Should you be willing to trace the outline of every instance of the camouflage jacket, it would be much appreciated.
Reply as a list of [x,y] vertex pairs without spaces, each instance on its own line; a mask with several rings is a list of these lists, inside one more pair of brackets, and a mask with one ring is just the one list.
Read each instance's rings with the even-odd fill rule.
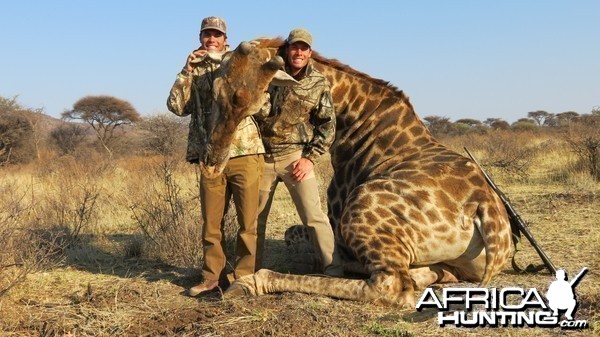
[[[212,85],[214,74],[221,64],[206,56],[191,73],[184,69],[178,74],[167,101],[167,106],[170,111],[179,116],[191,116],[189,127],[188,144],[186,160],[193,163],[199,163],[207,142],[207,134],[204,121],[206,114],[211,114],[212,98]],[[246,155],[264,153],[265,151],[256,122],[252,116],[247,116],[239,125],[232,143],[230,153],[230,158]]]
[[267,155],[279,156],[302,150],[302,156],[314,162],[327,151],[333,142],[335,134],[335,115],[329,82],[321,73],[314,69],[310,60],[304,75],[299,81],[300,85],[280,87],[270,86],[269,91],[271,102],[271,108],[267,116],[263,115],[256,115],[261,131],[263,142],[267,151]]

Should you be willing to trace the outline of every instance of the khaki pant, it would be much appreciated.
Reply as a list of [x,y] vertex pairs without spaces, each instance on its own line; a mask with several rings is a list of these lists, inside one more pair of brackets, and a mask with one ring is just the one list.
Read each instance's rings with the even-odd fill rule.
[[226,256],[224,250],[224,238],[222,222],[229,200],[232,196],[236,209],[238,222],[240,226],[237,234],[236,261],[234,269],[235,276],[239,277],[253,273],[255,268],[256,250],[256,239],[259,185],[264,164],[263,154],[237,157],[230,159],[223,173],[216,178],[212,179],[202,176],[200,184],[200,191],[202,214],[204,222],[202,236],[204,256],[203,273],[206,280],[218,280],[225,270],[226,262]]
[[302,151],[277,157],[265,158],[265,167],[261,182],[259,199],[258,234],[256,269],[260,269],[262,264],[267,220],[277,185],[281,180],[285,184],[295,205],[298,214],[303,224],[309,227],[309,232],[317,253],[321,255],[323,266],[323,271],[327,274],[338,275],[342,273],[339,258],[335,246],[333,231],[327,216],[322,210],[319,195],[319,186],[313,170],[301,183],[296,181],[289,175],[293,168],[290,164],[301,158]]

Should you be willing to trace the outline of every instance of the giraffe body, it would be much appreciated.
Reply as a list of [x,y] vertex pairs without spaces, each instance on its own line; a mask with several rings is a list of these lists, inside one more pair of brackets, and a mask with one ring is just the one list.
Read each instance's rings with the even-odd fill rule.
[[[330,80],[337,118],[336,139],[330,150],[334,172],[328,191],[329,216],[336,238],[336,243],[348,260],[357,261],[370,276],[369,280],[355,280],[296,275],[286,275],[264,270],[236,281],[227,294],[244,293],[258,295],[271,292],[292,291],[319,294],[340,298],[410,306],[415,304],[415,287],[422,288],[436,282],[475,281],[484,287],[502,269],[509,257],[511,248],[510,224],[503,203],[489,186],[479,168],[470,160],[448,149],[433,138],[415,112],[407,97],[389,84],[313,53],[315,67]],[[224,107],[231,104],[225,97],[235,97],[236,88],[242,88],[246,77],[261,76],[261,63],[274,56],[282,43],[278,40],[264,40],[249,52],[250,56],[258,53],[262,57],[239,57],[237,48],[228,65],[223,65],[222,81],[216,88],[227,95],[219,95],[219,104]],[[221,108],[224,119],[240,117],[226,115],[234,112]]]

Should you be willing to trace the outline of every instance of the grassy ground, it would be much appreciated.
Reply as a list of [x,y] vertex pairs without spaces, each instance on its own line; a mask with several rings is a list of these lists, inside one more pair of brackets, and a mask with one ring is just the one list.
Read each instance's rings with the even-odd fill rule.
[[[492,335],[521,336],[577,336],[598,335],[600,291],[598,249],[600,245],[600,235],[597,230],[600,219],[600,188],[587,180],[555,184],[537,178],[530,181],[505,183],[501,186],[522,216],[528,223],[533,234],[557,267],[565,268],[570,277],[584,267],[591,269],[575,290],[580,305],[575,318],[589,321],[591,329],[577,331],[537,328],[470,328],[438,327],[436,320],[437,311],[427,310],[421,312],[300,294],[276,294],[253,298],[222,300],[218,295],[197,299],[184,296],[183,291],[201,279],[196,271],[164,263],[148,257],[127,257],[123,249],[137,234],[124,230],[123,212],[115,211],[114,227],[95,224],[102,229],[90,235],[82,235],[77,245],[68,249],[61,267],[30,274],[26,279],[0,298],[0,334],[4,336],[106,336],[119,335],[142,336],[445,336],[473,336]],[[282,188],[277,191],[268,232],[266,267],[283,272],[290,271],[289,256],[283,241],[283,234],[286,228],[299,222],[292,204]],[[511,287],[536,288],[543,294],[554,277],[546,271],[535,274],[517,274],[507,265],[506,270],[493,280],[493,288]],[[541,262],[533,250],[525,242],[517,259],[522,265]],[[540,167],[553,165],[545,161]]]

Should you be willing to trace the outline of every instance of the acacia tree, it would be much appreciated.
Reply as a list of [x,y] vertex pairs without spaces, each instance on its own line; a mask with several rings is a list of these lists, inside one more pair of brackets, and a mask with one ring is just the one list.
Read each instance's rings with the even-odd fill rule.
[[65,111],[61,114],[63,119],[68,120],[81,120],[89,124],[94,130],[101,145],[108,153],[112,158],[112,151],[110,147],[110,143],[115,136],[114,132],[119,126],[131,124],[140,120],[140,115],[136,110],[129,102],[110,96],[86,96],[75,103],[72,110]]
[[552,119],[553,115],[553,114],[547,112],[542,110],[538,110],[536,111],[528,112],[527,116],[535,121],[538,125],[538,126],[542,126]]
[[431,133],[435,136],[439,136],[445,134],[450,134],[455,131],[455,128],[448,117],[432,116],[424,116],[425,123]]
[[456,121],[456,123],[466,124],[467,125],[471,127],[481,126],[482,122],[476,119],[467,118],[463,118]]
[[521,131],[530,130],[532,131],[539,127],[537,123],[532,119],[528,118],[521,118],[512,124],[511,123],[511,127],[513,130],[517,130]]
[[568,125],[572,122],[576,121],[579,116],[580,116],[579,113],[572,111],[566,111],[568,112],[564,112],[556,114],[556,117],[558,126],[561,126]]
[[500,129],[505,130],[510,129],[510,124],[504,120],[500,118],[487,118],[487,119],[483,121],[483,124],[488,126],[493,129]]

